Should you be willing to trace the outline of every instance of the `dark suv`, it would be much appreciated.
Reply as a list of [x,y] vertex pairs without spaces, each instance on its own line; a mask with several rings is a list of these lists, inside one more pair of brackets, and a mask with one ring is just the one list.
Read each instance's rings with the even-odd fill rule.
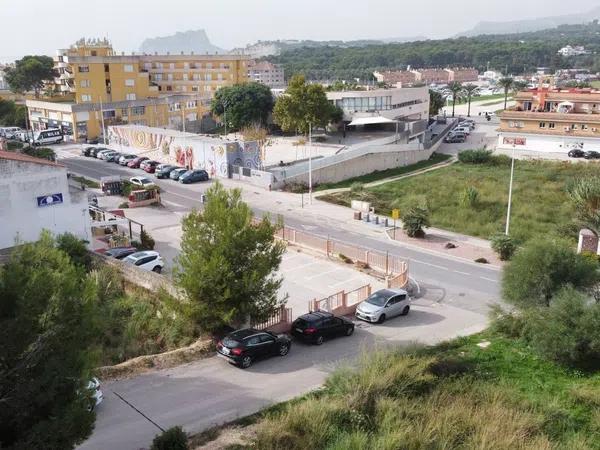
[[223,340],[217,343],[217,356],[224,358],[229,362],[245,369],[249,367],[256,359],[274,356],[284,356],[288,354],[291,346],[291,341],[289,337],[285,335],[279,335],[266,331],[260,331],[250,328],[235,331],[226,336]]
[[312,343],[320,346],[326,338],[331,338],[343,335],[348,336],[353,334],[355,326],[353,322],[345,318],[336,316],[331,313],[322,311],[316,311],[298,317],[292,324],[292,335],[306,342]]

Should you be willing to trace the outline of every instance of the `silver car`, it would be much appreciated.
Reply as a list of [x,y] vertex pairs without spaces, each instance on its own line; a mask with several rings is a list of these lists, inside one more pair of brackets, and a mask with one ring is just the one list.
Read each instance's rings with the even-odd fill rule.
[[401,315],[407,315],[410,310],[410,297],[406,291],[402,289],[382,289],[372,294],[364,301],[359,304],[356,310],[355,314],[357,318],[368,322],[377,323],[382,323],[389,318]]

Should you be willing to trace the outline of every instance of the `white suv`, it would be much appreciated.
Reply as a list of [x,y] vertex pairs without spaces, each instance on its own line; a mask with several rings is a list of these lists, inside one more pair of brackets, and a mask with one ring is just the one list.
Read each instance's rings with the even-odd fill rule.
[[386,319],[400,315],[404,316],[408,314],[410,310],[410,297],[406,291],[402,289],[382,289],[372,294],[364,301],[359,304],[356,310],[355,314],[358,319],[373,323],[383,323]]
[[122,261],[133,264],[140,268],[148,271],[152,271],[160,274],[164,266],[164,262],[162,258],[158,252],[154,251],[141,251],[130,255]]

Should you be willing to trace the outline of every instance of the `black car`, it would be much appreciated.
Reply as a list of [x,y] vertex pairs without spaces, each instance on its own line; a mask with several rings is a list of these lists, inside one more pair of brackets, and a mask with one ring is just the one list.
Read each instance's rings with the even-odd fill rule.
[[333,338],[339,336],[349,336],[353,334],[355,326],[353,322],[345,318],[337,316],[331,313],[322,311],[316,311],[298,317],[292,324],[292,335],[306,342],[312,343],[320,346],[326,338]]
[[600,152],[596,151],[586,151],[583,157],[586,159],[599,159],[600,157]]
[[466,135],[461,134],[457,134],[455,135],[447,136],[444,140],[444,142],[449,143],[462,143],[466,141]]
[[105,255],[118,259],[123,259],[128,256],[134,253],[138,252],[138,250],[134,247],[115,247],[117,248],[112,248],[106,251]]
[[96,158],[98,153],[103,150],[108,150],[107,148],[103,147],[93,147],[91,151],[89,156]]
[[235,331],[229,334],[221,341],[217,342],[217,355],[242,368],[247,368],[257,359],[275,356],[284,356],[288,354],[291,346],[291,341],[289,337],[285,335],[279,335],[266,331],[261,331],[250,328]]
[[577,149],[573,149],[568,152],[568,156],[574,158],[580,158],[585,156],[585,152],[583,150]]
[[155,172],[155,176],[160,179],[164,178],[168,179],[171,172],[172,171],[176,169],[181,168],[176,166],[166,164],[162,164],[158,166],[157,165]]
[[93,151],[95,147],[83,147],[81,151],[81,155],[84,156],[88,157],[91,156],[91,152]]

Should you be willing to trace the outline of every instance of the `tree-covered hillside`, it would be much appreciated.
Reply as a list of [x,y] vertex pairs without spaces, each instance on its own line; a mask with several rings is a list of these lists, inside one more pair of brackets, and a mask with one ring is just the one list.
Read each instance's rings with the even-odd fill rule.
[[[503,71],[508,68],[509,73],[518,74],[542,65],[554,68],[563,68],[582,65],[600,71],[600,25],[596,22],[584,25],[565,25],[558,28],[533,32],[503,35],[485,35],[469,38],[461,38],[343,48],[332,47],[302,48],[285,51],[279,56],[269,57],[270,61],[284,65],[287,77],[300,73],[311,79],[334,79],[371,78],[373,70],[390,69],[403,69],[409,65],[415,68],[428,67],[465,66],[485,70],[487,66]],[[557,50],[566,45],[582,45],[596,54],[575,58],[562,58],[557,55]]]

